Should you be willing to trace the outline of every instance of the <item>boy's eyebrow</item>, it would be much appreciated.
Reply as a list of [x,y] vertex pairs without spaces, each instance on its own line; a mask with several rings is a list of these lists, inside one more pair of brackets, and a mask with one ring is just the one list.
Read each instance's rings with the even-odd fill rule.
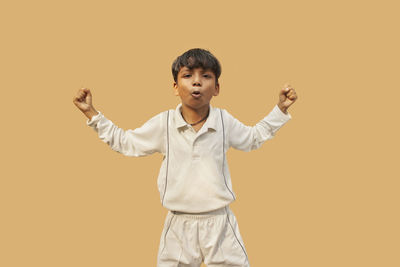
[[[186,71],[190,72],[194,70],[192,69],[190,69],[186,67],[185,67],[181,69],[182,72]],[[201,68],[203,73],[205,72],[209,72],[213,73],[211,69],[205,69]]]

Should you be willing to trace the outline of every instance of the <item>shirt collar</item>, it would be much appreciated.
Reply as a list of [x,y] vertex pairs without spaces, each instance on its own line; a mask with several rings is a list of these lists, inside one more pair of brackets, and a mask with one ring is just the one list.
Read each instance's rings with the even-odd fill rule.
[[[207,128],[217,130],[217,118],[218,114],[217,113],[217,109],[211,106],[211,104],[209,105],[210,109],[209,115],[206,121],[203,126],[203,128]],[[190,125],[183,119],[181,112],[182,103],[179,103],[176,108],[175,111],[174,117],[175,119],[175,124],[176,128],[179,128]]]

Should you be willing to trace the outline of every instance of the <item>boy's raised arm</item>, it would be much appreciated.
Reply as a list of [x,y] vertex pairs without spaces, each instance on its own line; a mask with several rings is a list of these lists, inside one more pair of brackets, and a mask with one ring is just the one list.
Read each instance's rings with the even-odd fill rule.
[[297,97],[296,93],[290,85],[286,84],[279,94],[279,102],[268,115],[254,126],[248,126],[243,124],[227,112],[225,111],[227,119],[227,123],[229,128],[228,135],[229,145],[236,149],[246,151],[257,149],[267,140],[273,138],[278,130],[287,122],[291,119],[291,115],[287,111],[289,107],[296,101]]
[[165,128],[164,124],[166,117],[163,112],[152,118],[140,127],[133,130],[125,130],[115,125],[112,121],[108,119],[100,112],[95,109],[92,104],[92,96],[89,89],[84,88],[79,90],[77,94],[73,99],[74,104],[83,112],[88,119],[87,124],[97,132],[100,139],[111,147],[111,149],[127,156],[137,157],[149,155],[157,152],[164,153],[164,132]]

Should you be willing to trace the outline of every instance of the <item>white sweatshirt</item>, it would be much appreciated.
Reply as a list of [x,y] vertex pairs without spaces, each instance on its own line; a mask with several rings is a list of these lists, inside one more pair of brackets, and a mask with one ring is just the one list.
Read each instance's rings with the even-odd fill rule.
[[215,108],[210,105],[210,111],[209,116],[200,130],[196,132],[191,125],[185,122],[180,112],[181,103],[174,110],[170,110],[160,113],[152,118],[139,128],[132,130],[124,130],[118,127],[109,120],[100,112],[87,121],[87,125],[93,128],[98,134],[99,138],[114,150],[127,156],[139,157],[158,152],[164,155],[157,181],[162,205],[170,210],[193,213],[203,212],[215,210],[225,206],[232,202],[235,198],[225,154],[230,147],[244,151],[248,151],[259,148],[265,141],[272,138],[280,127],[291,119],[291,115],[282,113],[277,104],[265,118],[252,127],[244,125],[223,109]]

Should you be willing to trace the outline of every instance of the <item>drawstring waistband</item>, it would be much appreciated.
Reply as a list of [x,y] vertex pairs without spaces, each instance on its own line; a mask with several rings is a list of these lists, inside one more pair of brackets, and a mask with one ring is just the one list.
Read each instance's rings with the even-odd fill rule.
[[212,211],[196,213],[191,213],[176,211],[170,211],[171,213],[175,215],[187,217],[197,219],[207,218],[218,215],[226,215],[229,208],[230,207],[226,206]]

